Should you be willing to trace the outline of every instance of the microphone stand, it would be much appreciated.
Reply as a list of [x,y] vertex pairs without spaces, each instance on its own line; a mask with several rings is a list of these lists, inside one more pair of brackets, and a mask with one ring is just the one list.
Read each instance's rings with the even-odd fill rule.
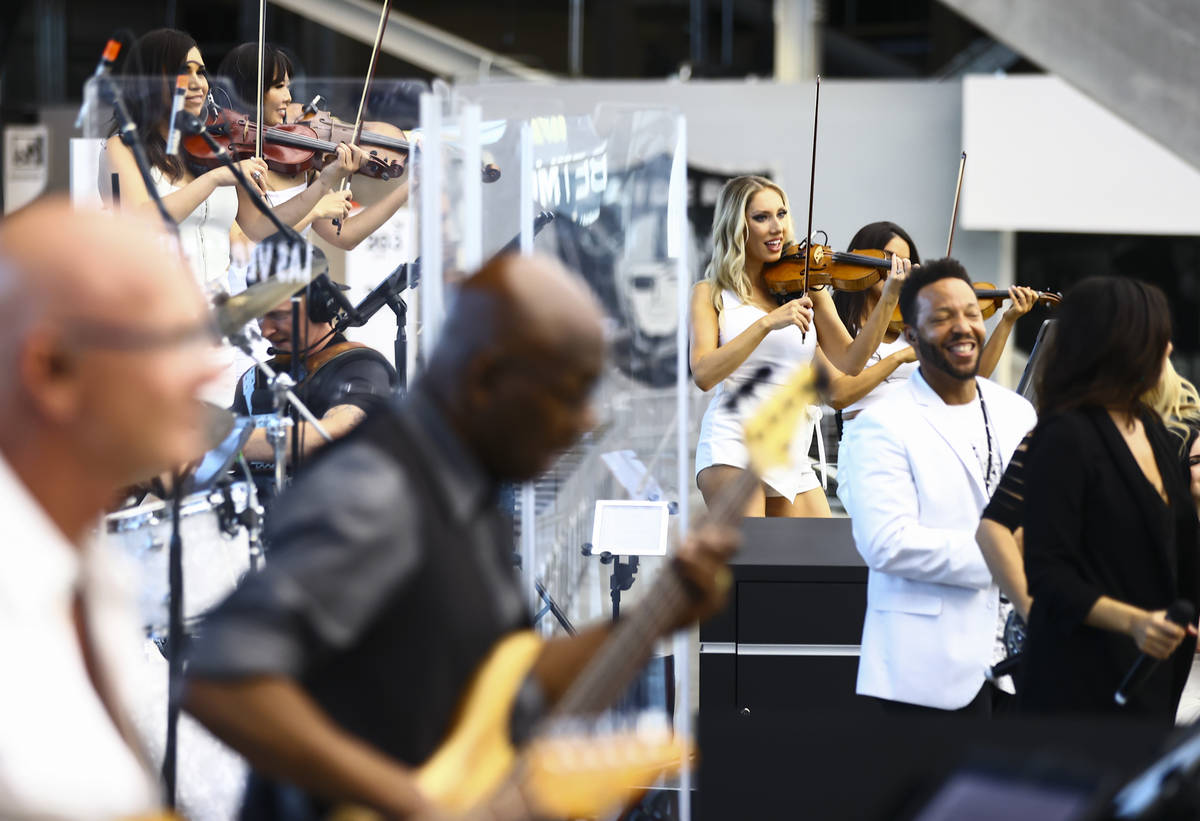
[[[291,315],[291,334],[293,352],[290,358],[289,378],[293,386],[298,385],[303,380],[302,369],[302,361],[307,351],[298,350],[298,344],[307,344],[307,337],[305,333],[302,338],[300,319],[300,299],[294,295],[290,301]],[[297,414],[295,406],[288,407],[294,431],[291,443],[291,462],[293,469],[298,470],[300,466],[301,452],[301,446]],[[277,480],[279,475],[279,460],[276,464]],[[275,406],[279,407],[279,396],[275,397]],[[309,294],[310,300],[313,295]]]
[[118,90],[109,75],[102,75],[101,84],[105,99],[111,102],[115,116],[119,123],[118,134],[122,143],[130,149],[148,193],[155,205],[170,234],[178,239],[178,224],[167,210],[158,191],[152,176],[150,164],[136,126]]
[[281,408],[287,403],[298,412],[327,443],[334,441],[310,410],[294,393],[295,383],[288,374],[276,372],[268,363],[255,352],[248,324],[240,331],[228,337],[229,341],[244,352],[254,361],[255,365],[266,377],[270,388],[275,396],[274,404],[276,417],[267,427],[267,435],[275,450],[275,479],[277,492],[282,491],[286,483],[286,429],[293,424],[291,418],[281,418]]
[[410,267],[419,269],[419,258],[416,262],[402,264],[386,277],[356,306],[343,310],[334,326],[334,333],[343,333],[348,327],[361,327],[386,304],[396,316],[397,330],[394,346],[395,369],[397,373],[398,391],[403,395],[407,382],[406,366],[407,362],[406,351],[407,347],[406,328],[407,305],[400,294],[410,286]]
[[[189,112],[181,111],[178,117],[181,133],[200,135],[222,164],[230,169],[240,187],[248,193],[253,204],[275,227],[278,235],[292,243],[302,246],[308,245],[303,237],[291,227],[282,222],[260,192],[248,182],[245,175],[229,153],[208,131],[206,125]],[[271,241],[269,236],[264,242]]]

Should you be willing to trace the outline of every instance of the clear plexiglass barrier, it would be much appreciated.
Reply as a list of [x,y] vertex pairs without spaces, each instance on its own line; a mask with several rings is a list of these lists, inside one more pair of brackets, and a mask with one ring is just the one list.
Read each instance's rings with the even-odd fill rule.
[[[691,391],[687,390],[685,308],[695,261],[688,221],[684,121],[675,111],[604,104],[587,113],[567,112],[548,87],[507,87],[492,100],[487,86],[466,96],[440,84],[377,79],[365,101],[363,149],[373,153],[374,177],[357,173],[350,182],[356,207],[338,233],[326,218],[299,226],[325,254],[332,278],[350,285],[349,301],[357,304],[382,283],[391,281],[407,312],[381,309],[370,324],[352,333],[397,360],[412,379],[436,341],[460,280],[503,249],[552,255],[584,280],[607,316],[608,358],[593,398],[599,423],[533,483],[507,488],[501,502],[513,515],[515,545],[526,595],[541,635],[555,635],[641,607],[686,527],[691,480]],[[303,194],[332,144],[342,141],[359,108],[362,86],[355,80],[301,77],[291,86],[292,107],[264,111],[266,142],[319,155],[313,170],[275,165],[268,176],[268,198],[278,207]],[[160,156],[173,79],[122,77],[88,84],[85,138],[71,152],[75,199],[113,201],[112,172],[103,144],[115,131],[113,92],[130,109]],[[255,278],[238,231],[247,207],[227,185],[228,193],[211,196],[180,224],[180,245],[213,290],[237,291]],[[657,715],[665,724],[687,722],[692,651],[680,638],[657,642],[654,656],[619,705],[621,712]],[[240,97],[229,83],[213,81],[211,101],[186,103],[235,144],[254,144],[255,104]],[[174,184],[156,170],[155,185],[167,196],[207,169],[191,156]],[[420,144],[419,150],[399,151],[397,141]],[[126,204],[132,192],[117,189],[117,197]],[[188,137],[184,149],[196,149],[198,137]]]
[[[489,99],[488,87],[472,89],[472,94],[428,99],[421,116],[425,140],[478,132],[480,141],[467,141],[462,152],[423,152],[422,187],[433,175],[443,180],[447,197],[420,196],[422,249],[435,242],[442,253],[438,266],[423,265],[423,306],[441,311],[453,302],[456,278],[506,247],[551,255],[583,279],[605,309],[609,342],[608,359],[593,396],[598,425],[535,481],[512,489],[510,499],[527,591],[543,634],[557,634],[643,605],[686,523],[691,454],[678,433],[689,429],[687,391],[682,390],[680,304],[691,284],[686,207],[684,120],[671,110],[602,105],[587,114],[567,114],[553,99],[560,89],[504,86],[504,99]],[[618,706],[627,712],[650,710],[670,723],[687,715],[690,654],[686,641],[662,641],[632,690]],[[502,178],[489,184],[467,170],[481,160],[503,168]],[[439,170],[428,166],[445,159]]]
[[[339,231],[326,216],[332,202],[317,200],[313,214],[301,214],[295,224],[323,253],[332,278],[349,286],[346,299],[357,306],[389,280],[395,293],[389,304],[374,299],[368,304],[376,311],[362,328],[350,328],[348,336],[376,347],[411,377],[420,343],[412,269],[402,267],[419,257],[416,227],[409,195],[417,177],[416,166],[405,146],[416,139],[420,97],[430,89],[423,81],[375,79],[364,102],[360,143],[368,157],[365,168],[348,181],[353,210]],[[321,172],[333,146],[350,139],[363,96],[362,79],[299,76],[289,86],[291,105],[281,106],[268,99],[263,118],[269,175],[264,185],[269,202],[278,207],[305,191]],[[161,165],[170,118],[174,78],[119,75],[86,83],[82,139],[73,141],[71,155],[71,193],[77,203],[112,204],[114,171],[104,142],[120,130],[119,99],[147,150],[152,166]],[[236,187],[223,185],[180,224],[180,244],[207,291],[241,291],[263,268],[241,224],[259,218],[253,208],[237,198]],[[208,93],[201,103],[193,102],[196,90],[185,93],[184,108],[197,114],[238,160],[253,156],[257,131],[257,100],[242,97],[233,78],[214,76],[206,79]],[[185,135],[181,126],[180,154],[182,177],[171,181],[156,167],[150,171],[160,194],[169,195],[187,182],[222,166],[202,137]],[[125,204],[143,194],[119,189],[116,198]]]

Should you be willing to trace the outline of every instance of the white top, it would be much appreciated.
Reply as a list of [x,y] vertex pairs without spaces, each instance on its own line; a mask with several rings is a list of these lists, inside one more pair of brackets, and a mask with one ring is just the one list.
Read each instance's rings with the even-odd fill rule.
[[[252,253],[242,251],[232,254],[228,274],[230,295],[237,294],[243,291],[248,287]],[[276,191],[266,191],[264,196],[268,203],[274,208],[303,193],[308,187],[307,181],[294,186]],[[311,230],[311,223],[300,232],[302,236],[307,237]],[[254,246],[250,244],[246,248],[252,250]]]
[[[799,366],[812,362],[817,344],[815,328],[803,334],[797,326],[790,326],[769,332],[742,364],[717,386],[701,424],[694,467],[697,473],[714,464],[746,468],[750,459],[743,438],[744,422],[753,415],[758,406],[771,392],[771,387],[784,385]],[[791,464],[767,470],[762,478],[768,489],[790,500],[798,494],[820,486],[807,456],[820,411],[814,407],[800,420],[792,441]],[[743,302],[731,291],[722,291],[722,310],[719,315],[719,344],[726,344],[764,316],[765,312],[753,304]],[[732,410],[727,407],[726,396],[750,380],[765,365],[770,370],[751,396],[745,398]]]
[[[769,384],[784,385],[799,365],[810,362],[814,357],[817,344],[815,327],[804,333],[796,326],[790,325],[769,332],[747,358],[722,383],[720,388],[731,390],[749,381],[760,368],[767,365],[771,372],[762,380]],[[754,304],[742,302],[734,292],[726,289],[722,293],[722,309],[719,315],[719,345],[725,345],[767,314]]]
[[[230,230],[236,219],[238,211],[238,196],[235,186],[220,186],[190,214],[178,223],[180,245],[199,285],[208,295],[229,290],[228,272],[230,261]],[[105,199],[111,199],[111,171],[108,160],[106,144],[101,146],[98,174],[98,186],[101,193],[110,195]],[[179,189],[159,169],[151,168],[151,177],[160,196],[166,196]]]
[[[968,403],[957,405],[947,405],[944,410],[944,422],[948,422],[954,429],[952,435],[968,444],[979,468],[979,475],[983,477],[989,495],[995,490],[1002,472],[1001,464],[1002,458],[990,418],[986,429],[982,407],[978,396]],[[990,466],[988,455],[991,451]]]
[[0,653],[7,672],[0,679],[0,817],[7,819],[109,819],[152,813],[160,804],[155,779],[115,726],[86,672],[71,610],[76,589],[82,589],[94,653],[122,716],[135,701],[132,683],[124,675],[135,667],[142,638],[129,590],[106,552],[96,547],[80,550],[69,543],[6,463],[0,457],[0,515],[6,526],[0,545]]
[[[178,223],[180,244],[198,282],[207,295],[229,290],[228,270],[230,263],[230,231],[238,214],[238,198],[235,186],[220,186],[190,214]],[[178,189],[156,168],[151,172],[160,196],[169,195]]]
[[[276,207],[305,192],[309,186],[306,181],[288,188],[275,191],[269,191],[265,192],[265,197],[272,207]],[[303,233],[307,233],[311,228],[311,224],[305,227]]]
[[[843,416],[849,416],[863,410],[894,394],[896,389],[906,383],[919,366],[915,361],[901,364],[882,382],[866,395],[843,409]],[[909,343],[901,335],[891,342],[883,341],[869,358],[864,368],[868,368],[879,363],[885,358],[908,347]]]

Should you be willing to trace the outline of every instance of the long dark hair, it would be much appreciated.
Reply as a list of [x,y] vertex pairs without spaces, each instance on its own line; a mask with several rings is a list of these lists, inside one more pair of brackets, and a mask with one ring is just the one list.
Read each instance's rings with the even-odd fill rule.
[[[899,237],[908,244],[910,251],[910,259],[915,265],[920,263],[919,253],[910,235],[901,227],[891,221],[881,221],[871,223],[861,228],[853,237],[845,250],[849,251],[858,250],[881,249],[894,238]],[[852,337],[856,336],[861,328],[862,319],[867,310],[868,290],[855,292],[845,291],[834,291],[833,300],[838,314]]]
[[[168,118],[175,80],[191,49],[197,47],[196,41],[184,32],[173,29],[163,28],[148,32],[137,39],[132,46],[121,71],[127,78],[123,90],[127,106],[144,144],[149,161],[174,183],[184,175],[185,167],[181,160],[166,153],[165,140],[157,128]],[[109,134],[116,134],[117,126],[115,120]]]
[[1143,404],[1141,397],[1158,383],[1164,356],[1171,336],[1171,319],[1167,301],[1160,288],[1131,278],[1106,276],[1085,278],[1070,290],[1057,310],[1057,325],[1037,378],[1037,395],[1040,414],[1088,407],[1109,408],[1135,414]]
[[[237,105],[245,105],[248,109],[245,113],[253,115],[253,109],[260,90],[256,88],[258,77],[258,44],[251,42],[242,44],[232,49],[219,65],[218,74],[228,85]],[[267,43],[264,49],[264,90],[288,77],[294,78],[295,74],[293,62],[287,53],[280,47]]]

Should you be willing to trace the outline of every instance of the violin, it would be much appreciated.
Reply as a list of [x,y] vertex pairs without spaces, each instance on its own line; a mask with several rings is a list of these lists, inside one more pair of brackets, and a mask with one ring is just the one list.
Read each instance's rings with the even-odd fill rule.
[[[1010,298],[1009,290],[1005,289],[998,289],[994,284],[985,282],[977,282],[973,284],[983,318],[987,319],[994,315],[1001,302]],[[1035,290],[1036,304],[1044,304],[1052,307],[1058,305],[1062,300],[1062,294],[1055,292]],[[898,333],[903,329],[903,322],[899,306],[896,306],[889,324],[889,330]]]
[[[404,136],[403,131],[390,123],[382,122],[364,122],[358,142],[361,147],[374,146],[368,154],[384,161],[397,163],[402,167],[407,164],[410,150],[410,143]],[[336,144],[342,142],[351,143],[354,138],[354,126],[335,118],[330,111],[312,109],[306,106],[303,114],[295,122],[313,129],[316,138]]]
[[[982,315],[986,319],[991,317],[1002,302],[1010,297],[1008,289],[998,289],[995,285],[985,282],[979,282],[974,284]],[[1044,304],[1048,306],[1055,306],[1062,302],[1062,295],[1056,292],[1042,291],[1035,290],[1036,304]]]
[[[263,128],[262,153],[268,168],[283,175],[292,176],[324,166],[329,158],[336,154],[338,142],[320,139],[318,133],[308,125],[293,123]],[[237,160],[256,156],[257,127],[252,118],[229,109],[222,109],[214,116],[210,116],[207,123],[208,133]],[[405,163],[392,157],[385,158],[372,151],[357,172],[376,179],[392,179],[402,176],[405,170]],[[223,162],[199,134],[184,139],[183,147],[194,162],[204,168],[216,168]]]
[[764,265],[763,274],[767,289],[782,302],[803,295],[807,262],[808,287],[815,288],[829,286],[842,291],[864,291],[878,282],[891,267],[891,257],[887,252],[876,249],[854,250],[849,252],[833,251],[829,246],[814,244],[808,246],[792,243],[784,247],[780,260]]
[[[407,158],[411,149],[411,142],[404,137],[404,131],[389,123],[377,121],[364,121],[358,140],[359,145],[375,147],[370,153],[385,158],[392,157],[403,163],[407,162]],[[306,105],[297,122],[311,127],[319,138],[333,142],[350,142],[354,136],[354,126],[336,118],[329,112]],[[493,183],[501,178],[501,170],[496,164],[488,162],[483,164],[481,172],[483,183]]]

